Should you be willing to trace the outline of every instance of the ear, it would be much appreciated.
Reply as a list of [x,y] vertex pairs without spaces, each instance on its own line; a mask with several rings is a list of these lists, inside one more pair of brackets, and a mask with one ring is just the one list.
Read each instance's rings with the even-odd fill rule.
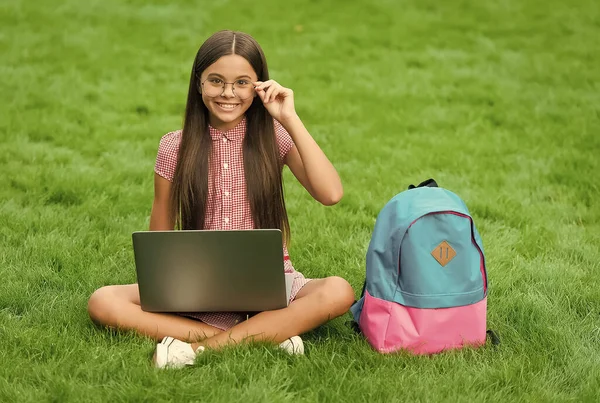
[[201,81],[199,80],[198,79],[197,86],[198,92],[201,96],[203,93],[203,86]]

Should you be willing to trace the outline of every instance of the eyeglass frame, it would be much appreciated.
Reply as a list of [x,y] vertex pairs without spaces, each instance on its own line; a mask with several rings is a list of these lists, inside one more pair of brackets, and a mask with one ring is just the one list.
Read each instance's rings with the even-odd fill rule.
[[[250,98],[254,95],[250,95],[250,96],[246,98],[242,98],[236,94],[235,89],[235,81],[233,82],[226,82],[220,78],[218,79],[223,81],[223,83],[222,92],[218,95],[213,96],[205,95],[211,98],[215,98],[222,95],[225,92],[227,84],[231,84],[232,86],[232,93],[241,100],[245,100]],[[204,90],[204,83],[210,78],[208,78],[201,82],[201,78],[197,75],[196,76],[197,78],[200,83],[201,86]],[[248,82],[252,83],[249,79]]]

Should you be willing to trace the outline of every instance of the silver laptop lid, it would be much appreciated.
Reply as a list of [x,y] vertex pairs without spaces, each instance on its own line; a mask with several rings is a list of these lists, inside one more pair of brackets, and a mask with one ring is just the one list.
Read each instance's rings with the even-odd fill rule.
[[287,307],[286,284],[284,277],[282,232],[276,229],[268,230],[206,231],[141,231],[132,233],[137,276],[142,310],[156,312],[256,312]]

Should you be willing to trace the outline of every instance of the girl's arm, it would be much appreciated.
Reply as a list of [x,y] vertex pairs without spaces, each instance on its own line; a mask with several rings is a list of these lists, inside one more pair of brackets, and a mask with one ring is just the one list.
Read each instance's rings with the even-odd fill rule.
[[154,178],[154,197],[150,220],[150,231],[170,230],[174,230],[174,221],[170,214],[170,202],[171,182],[159,175],[155,173]]
[[343,195],[343,187],[339,176],[335,168],[309,133],[298,116],[288,121],[280,122],[293,139],[295,146],[288,152],[285,162],[298,180],[316,200],[325,205],[333,205],[339,202]]
[[288,154],[285,162],[296,177],[312,196],[318,201],[326,205],[336,204],[343,197],[343,189],[340,178],[336,170],[307,130],[295,110],[293,95],[293,91],[282,86],[273,80],[268,80],[267,82],[254,82],[256,92],[271,116],[278,120],[291,136],[295,144]]

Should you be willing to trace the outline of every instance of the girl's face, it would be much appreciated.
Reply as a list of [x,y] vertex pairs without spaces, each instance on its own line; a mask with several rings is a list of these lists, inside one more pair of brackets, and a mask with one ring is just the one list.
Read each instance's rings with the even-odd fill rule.
[[231,54],[220,58],[202,72],[200,79],[202,99],[209,112],[209,122],[216,130],[225,131],[234,128],[243,118],[245,113],[251,105],[255,96],[252,83],[257,81],[257,75],[248,61],[243,57],[235,54]]

